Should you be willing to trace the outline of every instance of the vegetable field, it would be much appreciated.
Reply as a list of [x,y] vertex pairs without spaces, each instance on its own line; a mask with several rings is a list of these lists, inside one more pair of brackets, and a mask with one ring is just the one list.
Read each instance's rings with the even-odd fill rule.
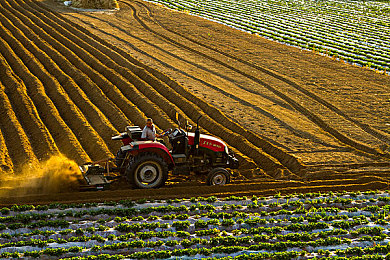
[[[390,79],[388,75],[319,55],[318,50],[320,46],[328,52],[341,51],[363,57],[362,61],[370,62],[369,51],[373,45],[379,62],[388,60],[388,20],[385,10],[387,3],[361,3],[368,15],[353,2],[317,2],[316,13],[308,2],[288,2],[283,6],[277,2],[215,2],[220,4],[207,12],[213,21],[141,0],[119,1],[120,11],[100,11],[72,9],[57,1],[0,0],[0,203],[4,205],[98,202],[145,198],[159,199],[218,196],[267,196],[275,194],[389,189],[390,164]],[[27,212],[19,212],[15,207],[3,216],[4,231],[3,252],[28,251],[35,255],[59,254],[63,257],[111,252],[124,253],[127,249],[102,246],[112,244],[137,251],[167,251],[158,254],[174,258],[177,254],[206,257],[223,256],[228,252],[235,257],[241,252],[276,253],[286,246],[286,238],[265,237],[263,241],[252,241],[249,224],[242,221],[260,216],[250,215],[227,217],[203,215],[198,219],[195,215],[208,213],[207,209],[190,208],[204,201],[186,202],[184,212],[150,212],[122,213],[115,211],[70,214],[66,209],[39,207]],[[170,173],[165,188],[150,190],[130,190],[125,178],[112,185],[108,191],[80,193],[78,189],[82,181],[77,165],[116,156],[121,143],[110,139],[129,125],[144,126],[146,118],[152,117],[158,131],[176,127],[176,111],[180,113],[181,123],[187,121],[195,127],[198,117],[201,132],[221,139],[233,150],[240,162],[240,168],[233,173],[232,184],[219,187],[206,186],[204,178],[193,173],[183,176]],[[318,240],[318,244],[288,244],[289,251],[306,251],[308,256],[328,242]],[[358,241],[350,232],[350,228],[320,220],[328,225],[322,229],[343,228],[350,233],[337,235],[336,240],[345,245],[349,240]],[[247,237],[230,243],[210,238],[224,236],[235,229],[248,229],[234,237]],[[215,22],[217,18],[240,22],[240,26],[257,32],[252,34]],[[298,48],[269,40],[270,36],[286,38],[305,45]],[[266,226],[281,226],[280,237],[292,231],[284,228],[294,223],[276,220]],[[80,210],[127,209],[123,204],[115,206],[99,204]],[[232,214],[238,210],[210,204],[209,208],[216,213]],[[200,220],[210,224],[217,234],[197,235],[196,231],[207,229]],[[249,209],[253,214],[270,210],[268,205]],[[357,30],[354,25],[352,14],[364,21]],[[147,226],[132,227],[154,221],[164,226]],[[275,239],[281,243],[277,251],[270,248]],[[156,235],[172,238],[167,244]],[[209,7],[210,2],[199,2],[198,6]],[[331,38],[324,37],[321,32],[326,29]],[[64,229],[79,230],[77,234],[73,231],[58,233]],[[367,215],[369,226],[376,221]],[[367,35],[367,42],[360,39],[363,32]],[[173,215],[173,219],[161,219],[165,215]],[[264,9],[255,13],[255,5]],[[233,16],[242,9],[247,13]],[[64,244],[66,249],[52,249]],[[354,13],[346,7],[356,6]],[[184,5],[190,7],[190,2],[180,1]],[[46,242],[30,242],[40,238]],[[271,33],[284,32],[281,37]],[[145,219],[131,220],[139,215]],[[357,212],[347,212],[351,218]],[[357,245],[374,241],[359,241]],[[351,53],[356,46],[363,48]],[[306,217],[305,212],[295,218]],[[169,204],[159,202],[164,208]],[[265,39],[261,32],[269,34]],[[260,222],[252,228],[260,228]]]
[[385,259],[390,258],[389,229],[389,207],[390,195],[386,192],[371,191],[350,193],[341,192],[292,194],[284,196],[277,194],[271,197],[241,197],[231,196],[219,199],[215,197],[194,197],[187,199],[151,200],[143,199],[135,201],[125,200],[114,202],[77,204],[19,205],[0,208],[0,254],[1,258],[24,257],[83,259],[247,259]]
[[267,1],[249,0],[194,1],[190,0],[183,1],[175,0],[153,0],[154,3],[159,3],[176,10],[183,11],[251,33],[289,45],[311,50],[361,66],[383,71],[389,71],[390,65],[390,2],[360,1],[315,1],[307,0],[303,1],[293,0],[289,1],[271,0]]

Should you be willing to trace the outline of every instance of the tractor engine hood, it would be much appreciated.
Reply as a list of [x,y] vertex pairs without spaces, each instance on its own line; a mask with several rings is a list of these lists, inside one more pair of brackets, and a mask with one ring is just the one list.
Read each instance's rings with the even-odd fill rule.
[[[224,152],[228,153],[227,146],[223,141],[215,137],[214,137],[207,135],[200,134],[200,141],[199,146],[205,148],[209,149],[215,152]],[[195,133],[191,133],[193,132],[189,133],[188,134],[189,145],[194,145],[194,141]]]

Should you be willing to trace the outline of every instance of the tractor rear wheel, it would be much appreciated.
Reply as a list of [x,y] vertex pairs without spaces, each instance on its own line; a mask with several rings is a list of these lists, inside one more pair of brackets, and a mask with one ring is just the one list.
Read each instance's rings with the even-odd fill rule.
[[130,162],[126,170],[126,175],[128,180],[130,184],[137,188],[147,189],[152,188],[156,188],[160,187],[164,185],[168,177],[168,168],[167,164],[164,159],[157,155],[153,154],[139,154]]
[[230,174],[225,168],[217,167],[219,168],[215,168],[210,171],[207,176],[207,184],[210,185],[224,185],[230,183]]

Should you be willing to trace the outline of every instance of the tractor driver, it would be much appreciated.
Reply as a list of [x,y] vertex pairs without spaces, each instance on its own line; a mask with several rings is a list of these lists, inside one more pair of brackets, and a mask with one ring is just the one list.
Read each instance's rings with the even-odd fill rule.
[[155,127],[151,118],[148,118],[146,121],[146,125],[143,130],[142,132],[141,139],[144,139],[154,141],[156,140],[156,137],[160,137],[162,135],[157,134],[156,131]]

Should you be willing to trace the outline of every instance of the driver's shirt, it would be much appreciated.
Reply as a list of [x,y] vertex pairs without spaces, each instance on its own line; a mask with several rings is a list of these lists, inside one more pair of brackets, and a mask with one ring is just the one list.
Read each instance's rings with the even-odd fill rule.
[[147,126],[145,126],[142,132],[141,138],[145,138],[149,140],[155,141],[156,135],[156,131],[154,126],[153,124],[152,128],[150,128]]

